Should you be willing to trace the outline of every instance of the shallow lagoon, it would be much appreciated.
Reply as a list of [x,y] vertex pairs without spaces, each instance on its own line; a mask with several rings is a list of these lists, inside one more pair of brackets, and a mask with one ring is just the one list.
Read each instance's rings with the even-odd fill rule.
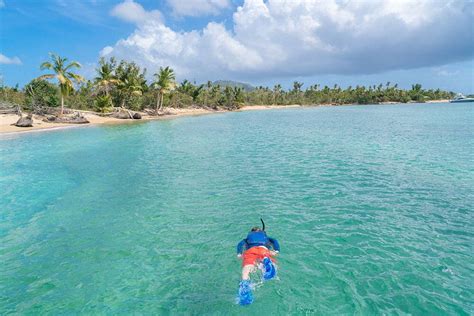
[[[469,104],[402,105],[328,107],[239,112],[118,126],[92,127],[0,137],[0,313],[127,314],[133,313],[220,314],[363,314],[400,313],[423,314],[474,314],[474,254],[474,108]],[[268,234],[280,240],[282,251],[279,261],[279,280],[265,284],[256,291],[254,304],[248,307],[235,305],[240,266],[234,247],[251,226],[258,225],[260,215],[266,220]]]

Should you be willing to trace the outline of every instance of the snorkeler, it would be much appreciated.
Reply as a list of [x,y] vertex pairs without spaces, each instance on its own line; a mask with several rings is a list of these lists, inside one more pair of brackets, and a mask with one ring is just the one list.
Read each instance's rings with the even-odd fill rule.
[[255,272],[258,267],[260,267],[263,273],[264,280],[270,280],[276,276],[276,268],[274,264],[274,257],[279,253],[280,249],[279,243],[276,239],[266,236],[264,220],[261,220],[263,225],[262,230],[258,227],[253,227],[245,239],[239,242],[237,246],[237,256],[242,259],[242,279],[239,285],[239,303],[242,305],[247,305],[253,303],[253,298],[250,283],[250,273]]

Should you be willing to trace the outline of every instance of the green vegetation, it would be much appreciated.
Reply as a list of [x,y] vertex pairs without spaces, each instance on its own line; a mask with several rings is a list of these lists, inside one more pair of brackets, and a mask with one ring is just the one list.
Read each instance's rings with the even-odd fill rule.
[[163,68],[161,67],[159,72],[154,74],[155,80],[152,85],[154,89],[158,91],[156,106],[156,113],[163,108],[163,98],[165,94],[169,94],[176,87],[174,71],[169,67]]
[[97,88],[97,93],[104,93],[108,97],[113,87],[119,83],[119,81],[115,74],[116,62],[114,58],[111,58],[110,61],[107,61],[102,57],[99,62],[99,68],[96,69],[97,75],[98,76],[94,79],[94,83]]
[[[334,105],[357,104],[373,104],[387,102],[421,102],[440,99],[452,99],[455,93],[439,90],[424,90],[420,84],[415,84],[408,90],[398,88],[397,84],[393,85],[389,82],[375,86],[350,86],[344,89],[337,85],[330,87],[317,84],[308,86],[304,89],[305,83],[295,81],[291,89],[285,90],[279,83],[272,88],[260,86],[255,88],[247,84],[229,81],[217,81],[213,83],[209,81],[205,84],[196,84],[184,79],[180,84],[176,83],[174,70],[169,67],[161,67],[151,83],[146,81],[146,71],[133,62],[122,61],[118,63],[114,58],[100,59],[95,78],[87,81],[79,75],[72,72],[72,68],[80,68],[80,64],[76,62],[67,63],[67,59],[51,53],[51,62],[44,62],[40,68],[53,70],[54,73],[43,75],[27,84],[24,88],[0,86],[0,102],[4,104],[18,105],[27,110],[34,110],[38,108],[61,106],[61,115],[65,104],[70,108],[103,112],[111,112],[115,106],[133,110],[153,109],[157,114],[165,105],[178,108],[193,107],[234,110],[246,105],[290,105],[295,104],[306,105],[329,104]],[[57,79],[57,86],[40,79]]]
[[114,104],[123,108],[127,107],[131,109],[137,110],[141,108],[140,103],[140,96],[148,89],[145,78],[146,70],[142,71],[138,65],[132,62],[130,63],[123,61],[121,61],[115,70],[115,74],[117,81],[116,87],[112,91],[113,99]]
[[83,77],[70,71],[73,68],[79,68],[82,66],[77,62],[73,61],[66,65],[67,59],[51,53],[50,55],[52,62],[43,62],[40,67],[41,70],[50,69],[48,70],[53,70],[54,74],[46,74],[37,78],[40,79],[57,79],[60,91],[61,97],[61,108],[60,115],[62,115],[64,111],[64,98],[70,94],[74,89],[74,82],[77,84],[85,80]]
[[110,96],[108,95],[105,95],[101,96],[97,96],[96,100],[95,101],[95,109],[97,112],[104,113],[110,112],[112,109],[112,100]]
[[44,80],[34,79],[24,87],[26,106],[27,104],[28,109],[37,112],[44,106],[49,107],[55,107],[59,105],[59,91],[57,87],[51,83]]
[[27,108],[25,100],[25,95],[24,91],[20,90],[17,84],[15,87],[11,87],[3,86],[4,85],[0,86],[0,106],[6,107],[15,106],[19,105],[25,108]]

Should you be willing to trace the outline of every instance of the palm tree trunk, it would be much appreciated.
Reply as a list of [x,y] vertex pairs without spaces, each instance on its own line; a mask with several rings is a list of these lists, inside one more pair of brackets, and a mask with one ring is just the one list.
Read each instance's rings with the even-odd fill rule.
[[155,111],[157,115],[158,113],[159,108],[160,110],[160,94],[158,91],[158,95],[156,97],[156,109]]
[[61,107],[60,116],[62,116],[64,112],[64,97],[62,93],[61,96]]
[[160,108],[161,109],[163,109],[163,95],[165,94],[161,93]]

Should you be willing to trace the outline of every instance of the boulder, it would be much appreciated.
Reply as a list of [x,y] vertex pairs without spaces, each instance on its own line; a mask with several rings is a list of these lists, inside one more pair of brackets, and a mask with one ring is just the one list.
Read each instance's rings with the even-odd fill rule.
[[140,113],[136,112],[132,112],[128,110],[124,109],[120,109],[120,110],[113,113],[109,116],[120,119],[141,119],[142,117]]
[[56,122],[57,117],[55,116],[47,116],[42,120],[45,122]]
[[84,117],[84,116],[79,113],[74,114],[76,115],[70,116],[63,116],[59,117],[53,116],[49,116],[44,119],[45,122],[59,123],[74,124],[86,124],[90,122]]
[[32,115],[30,113],[28,116],[24,117],[22,116],[14,125],[18,127],[32,127],[33,125]]
[[72,117],[68,117],[69,120],[66,122],[64,123],[81,124],[86,124],[90,122],[82,115],[78,113]]
[[129,119],[131,118],[130,115],[128,111],[121,110],[121,111],[116,112],[112,113],[111,117],[112,117],[120,119]]

